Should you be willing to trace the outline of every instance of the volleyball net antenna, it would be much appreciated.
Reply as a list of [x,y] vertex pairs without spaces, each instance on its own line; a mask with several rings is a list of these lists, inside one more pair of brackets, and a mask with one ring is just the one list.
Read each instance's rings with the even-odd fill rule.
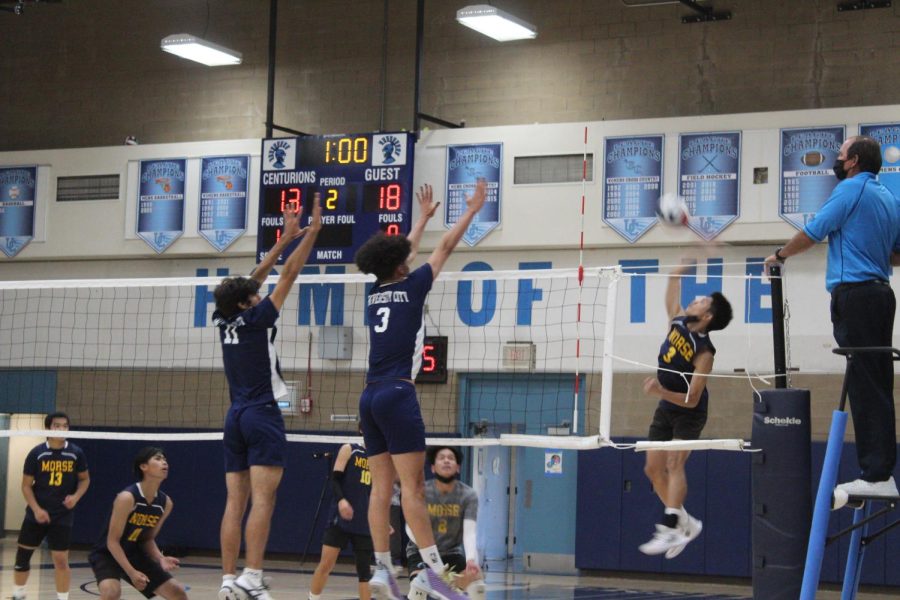
[[[222,278],[164,278],[156,279],[24,281],[0,283],[0,411],[29,414],[63,410],[70,416],[74,437],[168,440],[219,439],[229,400],[218,330],[212,323],[213,290]],[[610,346],[615,330],[616,299],[621,270],[615,267],[601,268],[441,273],[428,296],[424,315],[426,342],[417,389],[428,436],[462,436],[461,444],[535,445],[556,448],[598,447],[601,439],[609,439],[609,418],[602,432],[603,413],[611,411],[612,369]],[[364,386],[369,346],[364,302],[372,281],[363,275],[302,275],[283,306],[274,343],[290,393],[281,403],[291,441],[341,441],[356,436],[358,398]],[[14,428],[0,435],[40,435],[44,432]],[[272,277],[261,291],[265,294],[278,279]]]

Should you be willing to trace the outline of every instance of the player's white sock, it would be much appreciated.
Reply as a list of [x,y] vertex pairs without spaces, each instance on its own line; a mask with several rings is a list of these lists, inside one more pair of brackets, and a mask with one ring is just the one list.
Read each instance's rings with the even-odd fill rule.
[[13,586],[13,598],[17,600],[24,600],[26,597],[25,589],[26,591],[26,586]]
[[226,574],[223,574],[222,579],[223,584],[234,581],[237,577],[236,574],[230,573]]
[[261,586],[262,582],[262,575],[263,571],[261,569],[259,570],[245,568],[242,573],[242,577],[244,577],[255,587]]
[[425,563],[436,573],[442,573],[444,569],[444,564],[440,556],[436,544],[428,547],[420,548],[419,552]]
[[308,595],[309,600],[320,600],[321,596],[321,594],[314,594],[310,591]]
[[57,592],[57,600],[69,600],[69,592]]
[[689,514],[682,505],[682,506],[676,509],[678,516],[678,523],[680,527],[685,527],[688,523],[689,518]]
[[392,568],[392,562],[390,550],[386,552],[374,552],[375,556],[376,566],[380,566],[389,570]]

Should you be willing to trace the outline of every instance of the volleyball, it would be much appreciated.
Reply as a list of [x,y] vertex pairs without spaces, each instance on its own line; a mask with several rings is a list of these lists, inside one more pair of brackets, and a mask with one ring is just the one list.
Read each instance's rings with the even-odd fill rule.
[[673,193],[666,193],[660,197],[657,209],[657,215],[660,221],[664,224],[672,226],[682,226],[687,224],[689,215],[687,206],[683,198]]

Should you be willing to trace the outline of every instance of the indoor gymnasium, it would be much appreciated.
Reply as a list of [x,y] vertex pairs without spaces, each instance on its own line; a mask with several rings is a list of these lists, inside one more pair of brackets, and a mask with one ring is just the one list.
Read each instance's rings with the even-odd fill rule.
[[896,486],[897,420],[894,407],[895,313],[892,266],[900,263],[900,79],[897,74],[900,9],[886,1],[792,0],[502,0],[481,4],[425,0],[0,0],[0,596],[17,600],[166,598],[361,600],[880,599],[900,597],[900,498]]

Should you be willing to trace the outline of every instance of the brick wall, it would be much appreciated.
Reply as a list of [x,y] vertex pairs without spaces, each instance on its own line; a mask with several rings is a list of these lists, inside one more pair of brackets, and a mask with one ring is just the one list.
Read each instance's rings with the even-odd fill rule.
[[[451,120],[465,120],[470,126],[662,117],[897,103],[900,96],[899,7],[838,13],[835,2],[822,0],[716,0],[715,9],[733,11],[732,21],[683,26],[679,18],[690,11],[679,5],[628,8],[618,0],[504,0],[501,7],[539,26],[537,40],[500,44],[456,24],[454,11],[464,3],[427,0],[421,110]],[[265,0],[210,0],[208,25],[205,3],[179,0],[94,0],[27,6],[24,15],[0,14],[0,150],[117,145],[129,134],[149,143],[260,137],[265,134],[268,4]],[[382,77],[384,0],[282,0],[279,4],[275,123],[314,134],[412,127],[416,0],[387,0],[387,78]],[[208,69],[160,52],[159,39],[174,32],[204,33],[208,39],[244,52],[243,65]]]

